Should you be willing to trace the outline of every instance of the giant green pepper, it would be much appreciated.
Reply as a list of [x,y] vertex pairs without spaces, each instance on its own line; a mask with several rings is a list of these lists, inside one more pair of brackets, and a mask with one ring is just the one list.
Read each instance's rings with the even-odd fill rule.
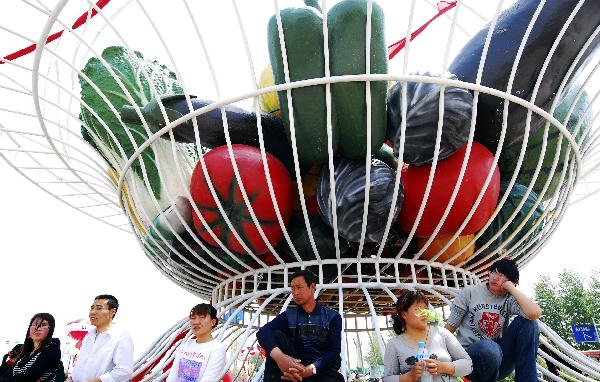
[[[366,64],[367,0],[345,0],[332,7],[327,16],[328,25],[331,75],[366,74]],[[367,152],[367,125],[366,82],[344,82],[331,84],[332,97],[335,113],[334,126],[340,135],[340,140],[338,154],[349,159],[364,159]],[[386,104],[387,83],[383,81],[370,83],[371,101],[371,153],[375,154],[384,142],[387,123]],[[384,34],[384,14],[380,6],[373,1],[371,21],[370,58],[370,74],[387,73],[387,52]]]
[[[285,42],[290,81],[296,81],[324,76],[323,30],[323,21],[321,16],[314,7],[304,7],[302,8],[286,8],[280,12]],[[300,162],[309,165],[321,164],[326,162],[328,157],[327,125],[326,118],[325,93],[325,85],[297,88],[292,90],[293,113],[296,143]],[[275,83],[280,84],[285,82],[285,75],[276,16],[270,19],[268,26],[268,38],[269,52]],[[291,140],[289,113],[287,99],[287,91],[280,91],[278,95],[282,117],[288,138]],[[337,136],[334,129],[334,139],[333,144],[334,152],[337,148]]]
[[[327,16],[331,75],[366,74],[366,48],[367,0],[346,0],[332,7]],[[323,29],[321,16],[314,7],[288,8],[280,11],[291,82],[324,76]],[[367,129],[366,86],[363,81],[331,84],[332,104],[332,115],[333,151],[347,158],[364,159],[367,152]],[[327,163],[328,151],[325,94],[325,85],[292,89],[295,135],[300,162],[308,165]],[[385,139],[386,119],[386,82],[380,81],[371,83],[371,149],[374,155]],[[373,3],[371,20],[370,73],[387,73],[387,57],[383,28],[383,12],[377,4]],[[276,18],[274,15],[269,22],[268,32],[269,52],[276,84],[285,83],[284,69]],[[286,92],[278,92],[284,124],[289,139],[291,135]]]

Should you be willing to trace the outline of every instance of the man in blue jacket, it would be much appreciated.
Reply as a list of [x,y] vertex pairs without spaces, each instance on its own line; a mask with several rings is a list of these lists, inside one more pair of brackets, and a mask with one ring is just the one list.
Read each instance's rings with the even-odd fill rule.
[[257,333],[258,342],[265,350],[267,354],[264,377],[264,382],[269,382],[285,380],[294,382],[302,380],[308,382],[330,382],[345,381],[338,371],[341,364],[341,341],[342,319],[338,313],[320,304],[315,298],[316,283],[313,274],[305,270],[296,272],[292,275],[290,285],[293,299],[297,306],[289,309],[275,318],[260,329]]

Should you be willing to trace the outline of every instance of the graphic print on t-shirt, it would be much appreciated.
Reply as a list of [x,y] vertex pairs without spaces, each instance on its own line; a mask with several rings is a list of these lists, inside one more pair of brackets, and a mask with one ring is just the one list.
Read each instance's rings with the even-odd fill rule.
[[502,326],[500,323],[500,314],[496,312],[482,312],[481,318],[478,324],[480,330],[486,337],[491,338],[495,338],[499,333]]
[[178,382],[184,382],[197,381],[199,377],[199,374],[203,364],[203,362],[196,361],[184,358],[183,357],[180,361],[178,373]]
[[468,323],[471,330],[479,339],[494,339],[498,337],[502,334],[502,329],[507,316],[507,312],[505,304],[487,304],[477,304],[472,307],[469,313],[469,319]]

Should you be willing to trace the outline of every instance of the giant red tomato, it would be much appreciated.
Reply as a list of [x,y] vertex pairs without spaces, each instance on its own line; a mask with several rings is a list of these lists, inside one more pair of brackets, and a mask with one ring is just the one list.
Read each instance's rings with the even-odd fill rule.
[[[473,206],[482,188],[486,178],[493,164],[493,154],[482,145],[474,141],[464,176],[455,201],[438,234],[454,234],[465,219]],[[417,237],[430,237],[437,226],[448,204],[459,175],[461,166],[466,152],[466,145],[454,154],[438,163],[432,186],[425,209],[415,233]],[[398,219],[404,231],[410,231],[416,219],[425,191],[431,167],[432,166],[410,166],[402,175],[402,180],[404,191],[404,200]],[[497,204],[500,187],[500,175],[497,165],[493,170],[491,181],[478,207],[460,235],[467,235],[475,233],[483,227],[493,212]]]
[[[268,249],[257,228],[245,203],[233,169],[227,146],[221,146],[210,151],[204,155],[207,170],[219,200],[229,220],[245,244],[256,254],[266,253]],[[234,143],[232,149],[240,174],[241,179],[253,210],[269,242],[275,247],[283,236],[269,191],[260,151],[258,148]],[[232,251],[243,254],[247,253],[228,227],[211,193],[200,162],[194,170],[191,181],[191,195],[200,212],[216,236]],[[290,176],[282,163],[272,155],[267,152],[266,157],[277,203],[285,224],[290,221],[292,210],[292,193]],[[218,245],[194,211],[193,218],[195,228],[201,238],[214,246]]]

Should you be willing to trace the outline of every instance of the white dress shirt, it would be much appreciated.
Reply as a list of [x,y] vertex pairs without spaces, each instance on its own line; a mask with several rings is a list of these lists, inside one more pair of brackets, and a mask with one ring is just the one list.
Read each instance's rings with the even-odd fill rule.
[[104,382],[124,382],[131,379],[133,370],[133,342],[130,335],[115,324],[112,324],[108,330],[97,335],[95,327],[88,333],[83,340],[79,356],[73,370],[71,377],[74,382],[85,382],[90,379],[99,378]]

